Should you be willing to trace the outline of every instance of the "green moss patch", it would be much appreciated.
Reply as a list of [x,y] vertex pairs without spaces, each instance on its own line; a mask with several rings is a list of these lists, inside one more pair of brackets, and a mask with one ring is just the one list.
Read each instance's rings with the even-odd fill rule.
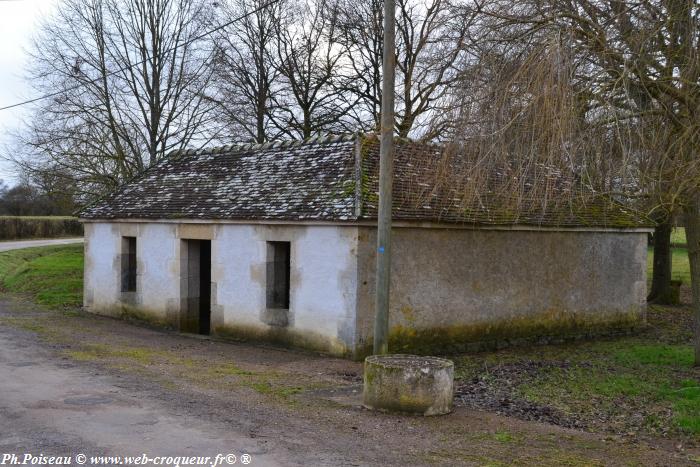
[[77,360],[86,361],[100,361],[106,359],[116,359],[125,360],[146,365],[151,364],[163,353],[155,350],[143,347],[117,347],[100,344],[88,344],[77,349],[67,350],[66,354]]
[[396,326],[389,331],[389,346],[395,353],[413,353],[429,355],[443,355],[447,353],[471,352],[479,350],[493,349],[539,342],[576,340],[587,337],[624,334],[628,334],[643,325],[641,311],[635,311],[605,315],[589,315],[559,312],[555,309],[538,314],[486,322],[440,328],[418,329]]
[[176,329],[177,325],[168,321],[168,320],[157,313],[135,307],[129,306],[124,304],[120,304],[116,313],[116,315],[125,320],[152,327],[159,328]]
[[282,346],[316,351],[338,356],[352,356],[349,349],[340,339],[333,339],[327,336],[308,331],[299,331],[292,328],[270,326],[226,325],[220,325],[212,329],[212,335],[222,338],[250,342],[257,342]]

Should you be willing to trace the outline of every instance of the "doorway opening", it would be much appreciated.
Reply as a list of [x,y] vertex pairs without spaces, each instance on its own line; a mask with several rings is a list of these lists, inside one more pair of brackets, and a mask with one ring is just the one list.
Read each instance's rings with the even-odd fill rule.
[[186,268],[186,290],[186,305],[181,322],[181,331],[206,335],[210,334],[211,318],[211,240],[185,240],[186,246],[185,250],[187,255]]

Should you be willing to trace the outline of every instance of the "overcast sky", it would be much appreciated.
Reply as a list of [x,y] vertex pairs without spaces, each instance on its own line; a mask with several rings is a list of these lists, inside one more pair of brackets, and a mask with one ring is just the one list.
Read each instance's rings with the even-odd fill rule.
[[[51,12],[57,0],[0,0],[0,107],[13,104],[34,96],[22,77],[26,62],[26,50],[42,16]],[[0,147],[4,148],[8,141],[7,130],[16,128],[23,115],[23,107],[0,111]],[[11,184],[15,182],[12,167],[4,161],[0,161],[0,177]]]

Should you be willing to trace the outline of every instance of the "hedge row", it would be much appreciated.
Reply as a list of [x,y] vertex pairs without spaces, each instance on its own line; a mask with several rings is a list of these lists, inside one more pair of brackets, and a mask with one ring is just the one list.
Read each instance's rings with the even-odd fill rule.
[[58,217],[0,216],[0,240],[40,238],[51,238],[83,235],[83,227],[77,218],[67,217]]

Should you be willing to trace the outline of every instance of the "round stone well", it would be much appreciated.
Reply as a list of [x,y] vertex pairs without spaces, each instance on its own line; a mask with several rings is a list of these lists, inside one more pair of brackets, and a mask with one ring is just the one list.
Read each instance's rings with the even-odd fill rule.
[[389,412],[429,416],[446,414],[452,411],[454,383],[454,365],[452,361],[437,357],[395,354],[391,355],[373,355],[366,358],[364,365],[364,377],[363,400],[364,406],[370,409]]

